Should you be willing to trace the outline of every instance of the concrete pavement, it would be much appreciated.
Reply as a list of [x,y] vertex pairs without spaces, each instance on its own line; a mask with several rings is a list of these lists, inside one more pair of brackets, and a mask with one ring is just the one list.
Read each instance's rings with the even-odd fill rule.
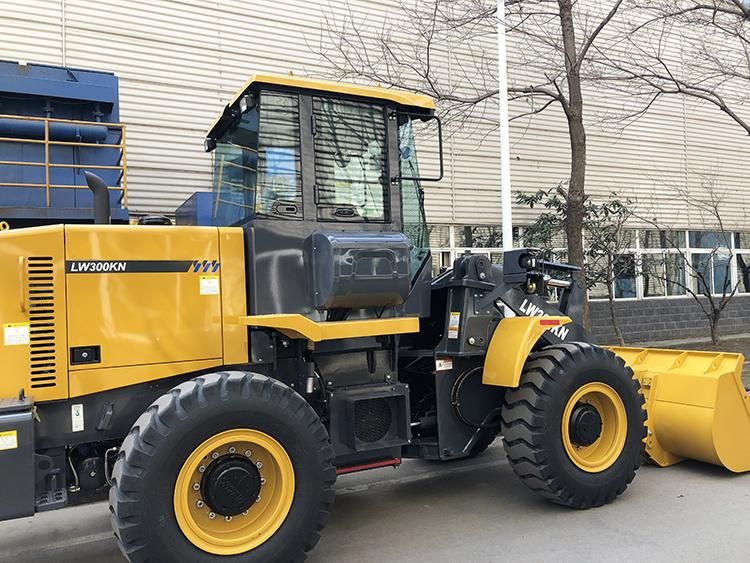
[[[418,461],[405,462],[400,470],[382,469],[339,478],[337,498],[330,523],[308,561],[315,563],[403,561],[429,563],[524,561],[605,561],[694,562],[710,560],[750,561],[750,475],[736,476],[722,469],[690,462],[667,469],[644,466],[627,492],[612,504],[586,512],[564,509],[537,498],[521,486],[505,461],[502,446],[496,445],[479,459],[441,464]],[[123,561],[110,532],[107,504],[101,503],[40,514],[33,518],[0,523],[0,562],[58,563],[90,561],[119,563]]]

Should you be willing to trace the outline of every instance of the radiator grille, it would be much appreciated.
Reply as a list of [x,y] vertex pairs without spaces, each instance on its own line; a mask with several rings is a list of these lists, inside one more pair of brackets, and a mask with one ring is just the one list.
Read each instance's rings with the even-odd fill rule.
[[27,264],[27,297],[30,325],[30,385],[32,389],[55,387],[57,383],[57,362],[55,337],[56,325],[55,294],[54,262],[52,257],[46,256],[28,257]]
[[393,420],[393,415],[388,398],[379,398],[375,399],[367,399],[359,401],[355,403],[355,437],[363,442],[370,443],[378,442],[384,439],[388,434],[391,428]]

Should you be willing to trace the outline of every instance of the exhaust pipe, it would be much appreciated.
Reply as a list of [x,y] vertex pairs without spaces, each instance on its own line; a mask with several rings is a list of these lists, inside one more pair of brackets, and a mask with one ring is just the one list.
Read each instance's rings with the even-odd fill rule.
[[93,192],[94,213],[94,224],[111,224],[111,219],[110,198],[109,189],[101,177],[85,170],[84,174],[88,187]]

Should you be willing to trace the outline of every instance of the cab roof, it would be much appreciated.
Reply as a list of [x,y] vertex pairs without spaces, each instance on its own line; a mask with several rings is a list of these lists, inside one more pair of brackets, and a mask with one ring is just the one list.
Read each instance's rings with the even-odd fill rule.
[[347,83],[286,75],[281,75],[265,73],[256,73],[251,75],[246,83],[238,91],[227,105],[222,113],[214,123],[206,136],[210,138],[215,136],[224,118],[228,117],[229,111],[247,91],[259,89],[263,86],[276,86],[288,89],[310,91],[315,91],[333,94],[393,102],[401,106],[418,111],[431,111],[435,109],[434,101],[429,96],[377,86],[364,86]]

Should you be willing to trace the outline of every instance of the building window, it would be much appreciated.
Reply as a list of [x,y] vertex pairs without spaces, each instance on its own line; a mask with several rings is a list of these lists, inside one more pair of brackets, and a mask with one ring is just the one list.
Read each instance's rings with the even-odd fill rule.
[[664,254],[660,253],[643,254],[641,263],[643,282],[643,297],[663,297],[665,294],[665,278],[666,276]]
[[615,256],[613,262],[614,276],[614,294],[615,298],[634,298],[637,296],[636,283],[636,259],[634,254],[623,254]]
[[428,225],[428,229],[430,245],[430,248],[442,249],[451,247],[451,231],[452,227],[449,225],[436,225]]
[[743,293],[750,293],[750,253],[744,253],[740,251],[736,256],[738,284],[738,292]]
[[731,273],[730,269],[732,256],[729,250],[704,253],[695,253],[691,254],[691,258],[692,270],[691,274],[693,291],[703,294],[708,293],[708,288],[710,288],[712,294],[716,294],[731,293],[733,286]]
[[[688,290],[702,294],[709,287],[713,294],[731,293],[736,284],[740,293],[750,293],[750,233],[733,233],[727,236],[717,232],[672,230],[668,231],[642,229],[626,231],[623,235],[622,251],[615,256],[609,277],[612,281],[610,289],[615,299],[641,299],[686,297]],[[455,258],[468,250],[488,257],[493,263],[502,264],[501,226],[429,225],[430,239],[434,255],[440,258],[433,261],[436,271],[441,267],[451,267]],[[546,258],[563,263],[568,259],[562,232],[553,243],[554,248],[546,248]],[[608,284],[601,282],[589,288],[589,298],[593,300],[609,298]],[[514,229],[514,247],[527,246],[522,227]],[[730,246],[720,246],[724,242]]]
[[684,258],[679,254],[669,253],[665,255],[666,281],[667,296],[682,296],[686,294],[686,275]]

